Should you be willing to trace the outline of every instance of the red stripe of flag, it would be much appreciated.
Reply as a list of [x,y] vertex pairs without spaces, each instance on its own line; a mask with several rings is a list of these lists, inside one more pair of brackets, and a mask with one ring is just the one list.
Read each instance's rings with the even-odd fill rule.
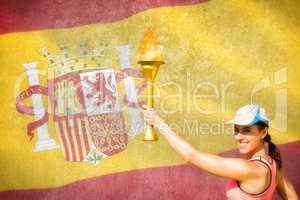
[[145,10],[152,8],[166,6],[173,6],[195,4],[206,1],[208,0],[130,0],[132,1],[124,0],[91,0],[87,1],[77,0],[23,0],[25,1],[17,0],[0,0],[0,34],[3,33],[28,31],[44,29],[49,29],[70,27],[94,23],[105,23],[117,21],[128,17]]

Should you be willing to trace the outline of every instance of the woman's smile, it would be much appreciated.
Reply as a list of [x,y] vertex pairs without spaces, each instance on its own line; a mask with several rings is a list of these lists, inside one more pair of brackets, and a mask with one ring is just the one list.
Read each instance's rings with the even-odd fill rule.
[[247,146],[248,142],[246,141],[240,141],[242,142],[238,142],[240,150],[241,149],[245,149],[248,145]]

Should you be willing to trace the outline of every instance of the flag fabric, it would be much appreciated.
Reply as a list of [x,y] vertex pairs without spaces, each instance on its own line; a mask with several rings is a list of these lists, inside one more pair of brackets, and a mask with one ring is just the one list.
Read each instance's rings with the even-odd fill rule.
[[144,77],[139,61],[148,56],[143,45],[145,33],[153,33],[157,41],[163,48],[157,47],[153,52],[163,50],[161,58],[165,64],[160,66],[154,84],[154,106],[171,128],[199,150],[231,157],[238,156],[233,136],[233,127],[226,123],[240,106],[251,103],[262,105],[270,117],[270,135],[282,152],[283,167],[298,193],[300,193],[299,169],[300,143],[299,124],[297,120],[300,116],[299,75],[300,55],[299,1],[213,1],[191,0],[125,1],[121,0],[103,1],[81,1],[77,0],[63,1],[30,1],[5,0],[0,2],[0,101],[1,107],[0,184],[0,199],[191,199],[225,199],[225,180],[207,174],[186,163],[160,135],[157,142],[143,142],[144,121],[140,107],[146,96]]

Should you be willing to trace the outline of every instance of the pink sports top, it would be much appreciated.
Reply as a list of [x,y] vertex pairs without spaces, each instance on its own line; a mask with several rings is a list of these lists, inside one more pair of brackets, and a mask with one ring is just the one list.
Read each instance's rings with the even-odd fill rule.
[[235,180],[229,180],[228,185],[227,183],[226,193],[228,200],[271,200],[274,192],[276,188],[276,163],[273,159],[271,164],[263,158],[260,155],[259,157],[255,157],[249,160],[256,160],[261,162],[268,166],[271,172],[271,179],[270,184],[265,190],[265,191],[259,194],[250,194],[242,190],[239,186],[238,182]]

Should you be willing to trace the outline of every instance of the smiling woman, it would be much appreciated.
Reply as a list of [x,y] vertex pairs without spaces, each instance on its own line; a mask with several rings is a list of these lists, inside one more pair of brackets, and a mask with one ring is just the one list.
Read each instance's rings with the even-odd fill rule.
[[297,195],[292,185],[283,172],[280,153],[276,146],[271,141],[271,137],[268,132],[269,120],[264,109],[257,105],[247,105],[242,107],[238,110],[234,119],[228,122],[234,125],[235,134],[234,137],[239,147],[239,151],[243,158],[225,158],[220,156],[198,151],[168,127],[168,126],[160,117],[155,110],[144,105],[144,118],[146,122],[155,126],[162,134],[169,143],[175,150],[179,154],[188,162],[211,174],[230,179],[228,183],[226,195],[229,200],[249,200],[253,199],[258,200],[271,200],[276,188],[282,199],[298,199]]
[[[235,125],[234,128],[235,135],[235,139],[238,145],[239,145],[239,149],[241,154],[250,155],[258,149],[255,149],[259,147],[259,143],[263,142],[265,147],[264,149],[269,156],[274,160],[275,160],[278,168],[280,169],[282,165],[282,161],[280,152],[278,148],[276,146],[271,140],[271,136],[268,132],[268,123],[266,123],[262,121],[259,121],[254,124],[250,126]],[[264,139],[256,141],[255,140],[256,136],[260,134],[264,134],[260,137]]]

